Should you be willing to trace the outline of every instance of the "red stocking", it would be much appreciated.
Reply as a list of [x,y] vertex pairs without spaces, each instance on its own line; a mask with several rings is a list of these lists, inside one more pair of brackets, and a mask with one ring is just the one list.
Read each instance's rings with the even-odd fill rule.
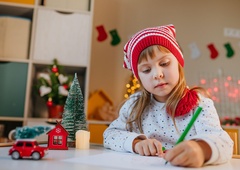
[[101,26],[97,26],[96,28],[98,32],[98,36],[97,40],[99,41],[103,41],[107,39],[107,34],[103,26],[104,25],[99,25]]
[[208,47],[211,53],[211,56],[209,56],[213,59],[217,58],[218,56],[218,52],[213,44],[209,44]]

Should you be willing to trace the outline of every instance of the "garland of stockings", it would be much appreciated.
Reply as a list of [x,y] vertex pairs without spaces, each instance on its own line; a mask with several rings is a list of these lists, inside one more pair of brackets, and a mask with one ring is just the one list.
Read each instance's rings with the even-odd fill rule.
[[[99,25],[95,27],[98,33],[97,40],[97,41],[101,42],[106,41],[109,35],[111,36],[111,40],[110,44],[113,46],[120,44],[121,40],[121,39],[118,33],[117,29],[114,29],[110,30],[107,32],[104,26],[105,25]],[[201,54],[199,49],[196,43],[191,43],[188,45],[191,52],[191,57],[194,59],[200,57]],[[207,45],[207,49],[209,50],[210,54],[210,59],[215,59],[219,56],[219,52],[215,45],[212,43],[211,43]],[[223,44],[224,47],[226,51],[226,56],[227,58],[231,58],[235,55],[235,51],[232,46],[228,41],[227,43]]]

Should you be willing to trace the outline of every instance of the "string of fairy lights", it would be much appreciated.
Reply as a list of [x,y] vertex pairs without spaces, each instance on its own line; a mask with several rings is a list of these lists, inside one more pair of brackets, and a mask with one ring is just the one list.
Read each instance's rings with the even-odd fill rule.
[[127,88],[125,95],[124,93],[124,98],[126,99],[132,94],[136,92],[140,87],[139,81],[137,79],[133,74],[130,78],[130,81],[126,84],[126,88]]
[[208,93],[209,92],[220,117],[234,117],[239,116],[240,110],[240,104],[239,106],[240,100],[240,77],[228,75],[227,76],[223,75],[215,74],[203,74],[205,75],[200,75],[199,84],[201,86],[207,89]]

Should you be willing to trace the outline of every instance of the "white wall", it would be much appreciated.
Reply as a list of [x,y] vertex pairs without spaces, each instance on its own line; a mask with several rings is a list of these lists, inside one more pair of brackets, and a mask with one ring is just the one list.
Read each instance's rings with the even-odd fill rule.
[[[123,47],[130,36],[141,29],[148,27],[166,24],[174,24],[177,31],[177,39],[180,44],[184,54],[185,60],[185,72],[187,81],[190,86],[195,85],[198,81],[200,74],[205,73],[210,74],[217,73],[220,68],[225,74],[236,75],[239,73],[240,61],[240,39],[228,37],[224,36],[224,28],[231,28],[240,29],[240,24],[239,20],[240,12],[239,8],[240,4],[240,0],[203,0],[199,1],[187,0],[100,0],[95,0],[92,47],[92,52],[90,76],[90,93],[98,89],[103,89],[110,97],[117,106],[122,100],[126,89],[125,85],[129,80],[131,72],[122,68],[123,59]],[[117,46],[111,46],[111,37],[108,32],[108,39],[102,42],[97,41],[98,33],[95,26],[103,25],[107,32],[116,28],[122,40]],[[188,46],[195,41],[202,55],[196,60],[191,58],[191,52]],[[209,43],[213,43],[219,51],[219,56],[214,60],[210,59],[210,53],[207,47]],[[230,59],[226,57],[226,51],[223,44],[230,42],[235,51],[235,55]]]

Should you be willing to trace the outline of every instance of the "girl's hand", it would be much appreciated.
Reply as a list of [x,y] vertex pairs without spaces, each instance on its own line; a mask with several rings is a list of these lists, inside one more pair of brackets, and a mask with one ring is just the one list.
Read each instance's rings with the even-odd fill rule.
[[182,142],[174,147],[174,148],[169,150],[164,154],[164,158],[165,160],[170,162],[171,164],[176,166],[193,167],[199,167],[203,166],[204,162],[208,161],[210,159],[211,155],[211,149],[207,143],[201,140],[197,141],[189,140],[191,141],[186,141]]
[[163,156],[162,145],[158,140],[154,139],[144,139],[144,140],[136,138],[133,142],[133,148],[134,152],[139,154],[143,156],[156,156],[156,155],[161,157]]

